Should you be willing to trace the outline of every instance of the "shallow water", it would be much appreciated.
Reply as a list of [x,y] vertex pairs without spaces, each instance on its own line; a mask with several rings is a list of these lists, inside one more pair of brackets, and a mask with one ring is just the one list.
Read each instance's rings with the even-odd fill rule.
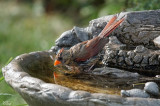
[[61,73],[57,73],[57,77],[55,78],[54,79],[55,83],[61,85],[68,87],[74,90],[82,90],[94,93],[100,93],[115,94],[120,95],[120,88],[112,86],[111,88],[111,86],[109,87],[110,86],[106,83],[105,82],[103,79],[105,78],[101,77],[96,78],[98,77],[97,76],[89,75],[90,74],[86,75],[88,74],[67,75],[67,76]]
[[[143,89],[144,85],[143,83],[148,81],[153,80],[145,77],[137,78],[115,78],[114,76],[114,78],[110,76],[102,75],[101,76],[89,74],[79,73],[80,74],[69,72],[66,71],[66,70],[58,68],[55,72],[56,73],[56,77],[48,78],[43,78],[44,81],[51,83],[53,83],[67,87],[68,87],[74,90],[82,90],[87,91],[93,93],[102,93],[116,95],[120,95],[120,91],[123,89],[124,90],[135,88],[138,88]],[[58,71],[59,69],[60,71],[60,72]],[[132,86],[135,85],[137,86]],[[68,73],[65,73],[66,72]]]
[[[72,70],[71,71],[66,69],[66,67],[54,67],[52,61],[41,65],[34,65],[28,68],[30,74],[34,77],[35,77],[39,78],[48,83],[52,83],[68,87],[74,90],[82,90],[87,91],[93,93],[102,93],[116,95],[120,95],[120,91],[122,90],[126,90],[134,88],[138,88],[143,89],[144,87],[145,82],[153,81],[157,83],[160,87],[160,79],[153,77],[140,76],[139,78],[117,78],[111,75],[95,75],[87,73],[78,73]],[[57,77],[54,77],[53,72],[56,72]],[[133,86],[134,85],[136,86]]]

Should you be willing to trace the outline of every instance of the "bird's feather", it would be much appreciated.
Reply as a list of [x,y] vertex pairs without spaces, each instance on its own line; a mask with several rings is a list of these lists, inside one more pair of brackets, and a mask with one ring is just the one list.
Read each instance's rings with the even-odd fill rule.
[[[123,23],[124,18],[123,18],[118,21],[116,21],[117,17],[115,15],[108,23],[102,31],[99,36],[96,37],[90,40],[82,42],[81,45],[82,43],[85,48],[86,49],[82,51],[85,51],[85,54],[81,56],[77,56],[76,61],[85,61],[90,58],[98,54],[103,48],[108,41],[109,41],[106,37],[115,29],[119,26],[122,21]],[[80,50],[79,52],[81,52]]]

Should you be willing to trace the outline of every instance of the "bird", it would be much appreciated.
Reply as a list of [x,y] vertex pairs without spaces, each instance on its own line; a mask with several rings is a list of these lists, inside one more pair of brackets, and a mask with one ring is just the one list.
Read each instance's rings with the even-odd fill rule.
[[76,66],[78,67],[80,62],[84,62],[92,58],[98,54],[104,47],[109,41],[108,36],[109,35],[125,20],[125,18],[124,16],[118,20],[117,17],[118,19],[117,15],[114,15],[111,19],[106,25],[102,31],[101,31],[99,35],[89,40],[85,41],[82,42],[75,45],[70,48],[71,49],[66,50],[63,48],[60,49],[55,57],[54,66],[65,65],[76,67]]

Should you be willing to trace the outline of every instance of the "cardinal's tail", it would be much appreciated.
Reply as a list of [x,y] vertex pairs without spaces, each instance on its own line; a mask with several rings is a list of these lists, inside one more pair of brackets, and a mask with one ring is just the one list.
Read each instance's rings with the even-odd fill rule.
[[108,36],[112,31],[113,33],[113,30],[117,28],[124,20],[126,18],[122,17],[120,20],[116,20],[117,18],[116,14],[115,16],[112,17],[112,18],[105,27],[99,35],[99,36],[104,38]]

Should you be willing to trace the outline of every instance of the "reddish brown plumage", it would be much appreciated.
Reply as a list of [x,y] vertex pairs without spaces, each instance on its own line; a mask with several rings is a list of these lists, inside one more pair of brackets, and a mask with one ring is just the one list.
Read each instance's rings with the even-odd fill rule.
[[85,61],[98,54],[103,48],[108,41],[109,41],[107,37],[112,31],[118,27],[121,23],[122,22],[124,21],[124,18],[123,18],[118,21],[116,20],[117,18],[117,16],[114,16],[108,23],[102,31],[98,36],[90,40],[85,41],[77,44],[72,47],[68,50],[62,50],[57,54],[56,59],[60,61],[64,64],[71,65],[75,65],[71,63],[73,63],[83,61]]

